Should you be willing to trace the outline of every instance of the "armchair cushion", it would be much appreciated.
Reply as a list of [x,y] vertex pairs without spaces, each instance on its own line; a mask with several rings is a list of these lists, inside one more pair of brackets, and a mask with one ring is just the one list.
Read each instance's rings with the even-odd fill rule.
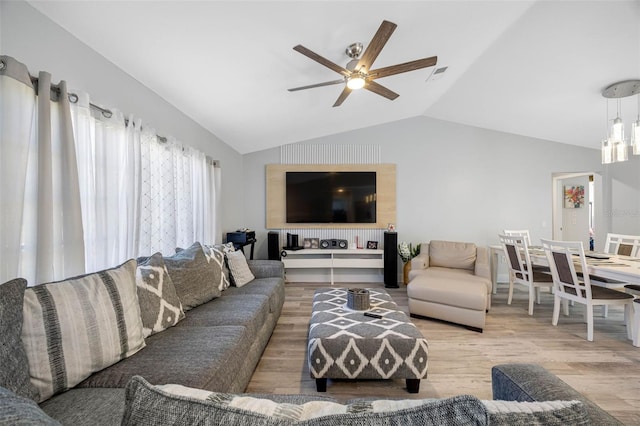
[[451,268],[461,269],[465,269],[473,271],[475,267],[477,252],[475,244],[470,243],[443,241],[435,241],[431,240],[429,250],[429,265]]

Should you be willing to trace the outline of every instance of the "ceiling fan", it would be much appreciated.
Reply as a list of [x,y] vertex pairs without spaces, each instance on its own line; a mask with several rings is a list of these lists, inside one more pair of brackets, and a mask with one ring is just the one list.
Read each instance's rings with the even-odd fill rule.
[[290,92],[338,84],[345,84],[344,89],[332,107],[340,106],[353,90],[364,88],[372,92],[391,100],[395,99],[400,95],[374,81],[375,80],[384,77],[433,66],[437,63],[437,56],[429,57],[391,66],[371,70],[373,63],[397,26],[391,22],[384,20],[364,52],[362,43],[353,43],[346,49],[346,53],[351,59],[345,68],[340,66],[301,45],[297,45],[293,49],[298,52],[342,75],[341,79],[305,86],[288,89]]

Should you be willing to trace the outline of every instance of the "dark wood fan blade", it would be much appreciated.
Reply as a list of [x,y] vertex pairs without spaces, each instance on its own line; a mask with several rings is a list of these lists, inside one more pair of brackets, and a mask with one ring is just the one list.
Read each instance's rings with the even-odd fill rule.
[[382,23],[361,57],[355,69],[360,71],[363,66],[365,73],[369,71],[373,63],[392,34],[397,26],[396,24],[385,20]]
[[333,106],[334,107],[340,106],[349,95],[353,91],[346,86],[345,86],[342,92],[336,101]]
[[298,52],[302,54],[332,70],[345,76],[350,76],[350,71],[317,54],[301,45],[296,45],[293,49]]
[[429,67],[436,65],[437,61],[437,56],[432,56],[434,57],[425,58],[404,63],[378,69],[370,71],[369,76],[370,79],[375,79],[424,68]]
[[398,94],[383,86],[373,81],[368,81],[364,88],[372,92],[382,96],[388,99],[393,100],[400,96]]
[[340,79],[338,80],[330,81],[311,85],[299,87],[288,89],[290,92],[309,89],[313,88],[326,86],[338,84],[343,83],[343,85],[345,81],[344,79]]

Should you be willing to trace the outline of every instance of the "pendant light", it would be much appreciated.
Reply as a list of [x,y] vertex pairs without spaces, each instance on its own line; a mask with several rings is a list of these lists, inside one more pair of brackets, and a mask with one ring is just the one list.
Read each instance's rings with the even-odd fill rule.
[[[627,161],[629,148],[625,139],[624,124],[621,118],[621,98],[640,94],[640,80],[628,80],[612,84],[602,91],[602,96],[609,99],[613,98],[617,100],[617,111],[616,118],[613,120],[606,139],[602,141],[601,149],[602,163],[607,164],[617,162]],[[632,136],[631,144],[633,148],[634,155],[640,155],[640,104],[639,102],[638,121],[633,123],[631,132]],[[607,127],[609,122],[608,109],[608,99],[607,101]]]

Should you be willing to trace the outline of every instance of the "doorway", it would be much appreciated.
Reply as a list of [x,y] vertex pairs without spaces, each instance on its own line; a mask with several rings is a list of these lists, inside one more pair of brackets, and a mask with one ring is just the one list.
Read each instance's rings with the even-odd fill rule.
[[[553,239],[567,241],[582,241],[585,250],[603,248],[605,232],[604,223],[602,188],[602,176],[595,172],[578,172],[576,173],[553,173],[552,178],[552,200]],[[583,191],[582,203],[565,199],[565,192]]]

